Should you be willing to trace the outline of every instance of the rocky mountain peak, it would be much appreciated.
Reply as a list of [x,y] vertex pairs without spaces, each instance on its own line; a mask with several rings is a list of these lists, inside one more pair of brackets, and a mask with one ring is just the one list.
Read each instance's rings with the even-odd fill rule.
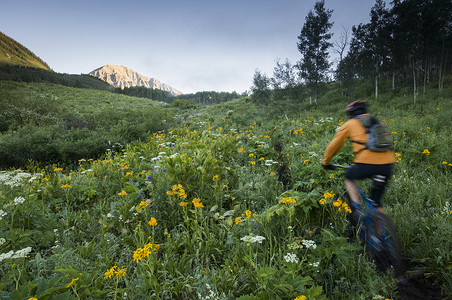
[[154,78],[150,78],[140,74],[124,66],[120,65],[105,65],[101,67],[90,72],[89,75],[99,78],[113,86],[119,88],[133,87],[137,86],[141,86],[152,89],[159,89],[170,93],[176,96],[183,93],[161,82]]

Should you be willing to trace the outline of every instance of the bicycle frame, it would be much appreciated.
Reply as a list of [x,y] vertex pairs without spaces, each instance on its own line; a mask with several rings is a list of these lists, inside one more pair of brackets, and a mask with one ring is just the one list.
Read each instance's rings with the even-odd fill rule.
[[[374,229],[374,223],[371,217],[372,214],[379,214],[378,210],[374,206],[371,201],[364,192],[360,186],[356,181],[355,183],[357,187],[361,197],[364,202],[363,209],[364,207],[363,214],[364,212],[363,218],[358,219],[358,225],[360,225],[358,228],[360,237],[375,250],[380,251],[379,247],[375,244],[376,243],[372,241],[367,237],[373,237],[377,235],[382,236],[389,247],[392,247],[390,240],[388,236],[383,227],[379,226],[381,231],[381,233],[376,233]],[[348,169],[350,166],[332,165],[336,168]]]
[[[369,253],[376,263],[378,268],[383,271],[390,267],[390,268],[394,269],[395,274],[400,275],[405,272],[405,264],[403,260],[403,255],[401,251],[401,244],[394,226],[391,220],[385,214],[378,211],[374,206],[370,198],[369,199],[356,181],[355,184],[358,189],[360,196],[364,203],[362,203],[362,215],[360,215],[356,221],[359,236],[369,249]],[[347,169],[350,166],[330,165],[332,170],[339,168]],[[342,196],[344,196],[347,192],[346,190]]]

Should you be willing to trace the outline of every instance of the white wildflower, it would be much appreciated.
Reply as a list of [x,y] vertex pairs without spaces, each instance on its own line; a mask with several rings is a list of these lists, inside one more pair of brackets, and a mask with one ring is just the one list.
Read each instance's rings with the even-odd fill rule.
[[0,220],[5,216],[8,214],[4,211],[0,209]]
[[23,258],[27,256],[32,250],[32,247],[26,247],[26,248],[16,251],[12,257],[11,257],[12,259],[17,258]]
[[311,240],[303,240],[302,242],[304,246],[308,249],[310,248],[315,249],[317,246],[315,242]]
[[0,185],[5,184],[3,185],[8,185],[12,187],[16,187],[21,185],[23,184],[23,180],[32,177],[32,175],[21,170],[17,170],[13,171],[0,171]]
[[10,252],[0,254],[0,262],[4,260],[8,259],[12,257],[14,253],[14,251],[10,250],[12,251],[8,251]]
[[37,173],[35,174],[30,178],[28,182],[30,183],[38,179],[43,176],[45,176],[41,173]]
[[271,160],[265,160],[265,165],[268,166],[272,166],[274,164],[278,164],[278,162]]
[[284,256],[284,260],[288,263],[298,263],[299,261],[299,260],[296,255],[297,254],[292,253],[288,253]]
[[19,250],[15,252],[12,250],[6,253],[4,253],[0,254],[0,262],[4,260],[9,259],[23,258],[27,256],[32,250],[32,248],[30,247],[26,247],[26,248]]
[[315,267],[316,269],[319,265],[320,261],[318,262],[311,263],[308,265]]
[[256,242],[260,244],[265,240],[265,237],[261,236],[248,235],[241,238],[241,240],[248,244],[256,243]]
[[25,202],[25,198],[21,196],[17,197],[14,199],[14,204],[16,205],[21,204]]
[[443,209],[444,214],[448,215],[451,214],[452,208],[452,206],[449,201],[446,201],[446,202]]
[[5,242],[6,244],[6,239],[4,238],[0,238],[0,246],[2,246]]

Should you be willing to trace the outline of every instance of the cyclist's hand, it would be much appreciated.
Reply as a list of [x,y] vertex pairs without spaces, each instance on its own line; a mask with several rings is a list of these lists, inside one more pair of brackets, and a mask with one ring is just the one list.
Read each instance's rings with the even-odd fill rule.
[[334,165],[329,164],[325,165],[322,164],[323,169],[328,170],[334,170],[336,169]]

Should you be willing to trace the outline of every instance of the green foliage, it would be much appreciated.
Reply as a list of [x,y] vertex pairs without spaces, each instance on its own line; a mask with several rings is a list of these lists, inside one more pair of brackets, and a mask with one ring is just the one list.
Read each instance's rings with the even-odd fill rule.
[[236,92],[229,93],[229,92],[202,91],[204,92],[197,92],[194,94],[185,94],[177,96],[178,99],[181,99],[190,100],[199,105],[205,105],[222,103],[236,99],[240,97]]
[[50,70],[50,67],[43,61],[32,52],[21,44],[11,38],[0,32],[0,64],[18,65],[37,68],[41,68],[46,70]]
[[[63,88],[50,85],[3,83],[7,129],[1,136],[0,149],[19,149],[19,151],[3,151],[0,156],[19,160],[11,153],[31,153],[41,160],[28,162],[25,170],[0,171],[0,248],[1,298],[75,299],[80,298],[111,299],[123,297],[177,299],[185,298],[252,299],[294,299],[299,296],[317,299],[395,298],[397,294],[396,280],[387,274],[378,273],[359,242],[346,240],[347,208],[344,204],[341,171],[327,172],[319,167],[323,151],[345,118],[341,112],[349,100],[340,96],[322,100],[320,105],[286,101],[287,107],[262,107],[244,99],[190,110],[180,110],[145,100],[102,92]],[[398,161],[385,198],[385,207],[396,225],[407,257],[415,269],[429,275],[446,296],[450,296],[450,209],[449,192],[452,173],[449,148],[442,146],[450,141],[450,103],[438,93],[413,104],[411,99],[389,95],[368,102],[372,113],[387,123],[393,132]],[[61,168],[56,164],[44,164],[49,155],[75,161],[76,167]],[[350,149],[346,148],[334,158],[338,164],[348,164],[352,158]],[[111,149],[98,159],[88,159],[88,151],[102,151],[102,146]],[[185,122],[179,125],[173,121],[183,112]],[[141,140],[127,145],[126,137]],[[22,120],[9,110],[22,112]],[[334,96],[335,87],[331,87],[327,97]]]
[[53,72],[53,71],[40,68],[27,66],[20,66],[0,63],[0,81],[34,82],[57,84],[70,87],[81,88],[94,89],[112,91],[114,90],[114,88],[102,80],[86,74],[77,75],[73,74],[65,74]]
[[326,81],[326,72],[328,69],[330,64],[328,60],[328,49],[332,45],[329,39],[333,36],[329,31],[333,24],[330,21],[332,10],[325,9],[325,2],[322,0],[316,2],[314,6],[314,11],[309,12],[300,34],[298,37],[299,41],[297,45],[302,57],[299,65],[300,77],[305,80],[312,93],[311,95],[315,97],[316,103],[322,83]]
[[117,87],[114,92],[130,96],[144,98],[152,99],[152,100],[165,102],[169,103],[174,98],[172,94],[170,93],[162,90],[156,89],[152,89],[144,87],[127,87],[123,89]]
[[196,105],[193,101],[189,100],[181,99],[174,99],[171,104],[171,106],[182,109],[188,109],[195,108],[196,106]]
[[[17,83],[2,81],[0,85],[2,106],[0,110],[2,117],[0,124],[3,133],[0,137],[0,167],[25,166],[30,159],[45,164],[59,163],[68,164],[76,162],[81,159],[98,158],[107,151],[119,152],[129,143],[140,140],[145,141],[154,132],[168,128],[173,122],[174,118],[172,113],[161,104],[148,100],[128,97],[103,91],[93,91],[82,89],[68,88],[54,85],[33,83]],[[110,107],[113,102],[116,108]]]
[[264,73],[258,70],[256,70],[254,75],[253,78],[253,86],[251,87],[252,95],[251,99],[252,99],[254,103],[265,104],[263,105],[268,105],[271,98],[271,94],[270,85],[271,81],[269,77]]

